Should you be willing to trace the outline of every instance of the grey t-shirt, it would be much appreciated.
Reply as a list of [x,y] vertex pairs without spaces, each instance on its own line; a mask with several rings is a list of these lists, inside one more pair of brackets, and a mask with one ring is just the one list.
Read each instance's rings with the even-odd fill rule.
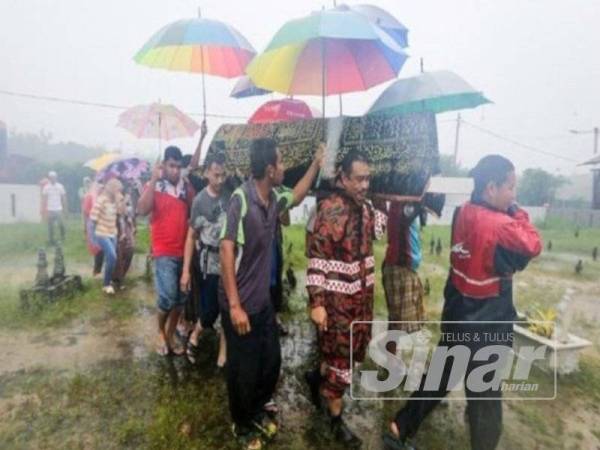
[[[268,208],[259,200],[254,183],[251,179],[240,188],[246,192],[246,213],[242,219],[242,201],[239,194],[232,195],[228,208],[226,221],[222,235],[222,239],[233,241],[236,245],[236,281],[242,306],[247,314],[254,314],[263,310],[270,302],[270,285],[272,250],[272,245],[276,235],[277,220],[280,213],[291,206],[293,199],[292,191],[287,188],[279,188],[271,192]],[[228,310],[229,306],[222,283],[220,283],[219,300],[222,309]],[[242,220],[242,228],[238,226]]]
[[214,197],[208,193],[208,188],[204,188],[201,192],[196,195],[193,202],[190,217],[190,226],[199,232],[199,239],[200,249],[199,253],[200,263],[200,270],[205,274],[216,275],[220,275],[220,267],[218,247],[219,247],[219,236],[226,217],[227,205],[230,195],[228,192],[222,192],[220,196]]

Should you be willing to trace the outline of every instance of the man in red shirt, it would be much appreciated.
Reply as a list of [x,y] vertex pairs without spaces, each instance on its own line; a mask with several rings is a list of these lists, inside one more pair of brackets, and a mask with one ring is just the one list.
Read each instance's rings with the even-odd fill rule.
[[138,214],[145,215],[151,214],[150,222],[152,255],[154,260],[154,275],[157,294],[159,339],[158,353],[165,356],[172,352],[177,355],[185,353],[181,342],[174,342],[173,337],[182,308],[185,302],[185,295],[180,289],[180,281],[183,265],[183,256],[188,224],[189,209],[194,196],[193,187],[181,176],[182,154],[179,148],[171,146],[166,149],[163,162],[154,167],[151,178],[138,202],[137,209]]

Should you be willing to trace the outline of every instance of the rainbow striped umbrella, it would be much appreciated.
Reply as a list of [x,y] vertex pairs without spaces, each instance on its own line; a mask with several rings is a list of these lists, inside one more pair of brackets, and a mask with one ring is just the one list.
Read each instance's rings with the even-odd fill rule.
[[162,139],[168,140],[185,137],[192,137],[200,127],[197,123],[174,106],[173,105],[158,103],[153,103],[149,105],[141,105],[135,106],[127,110],[120,114],[117,125],[118,126],[130,132],[138,138],[159,139],[159,152],[160,152]]
[[204,115],[206,117],[206,109],[205,74],[229,78],[239,77],[244,74],[246,66],[256,53],[253,47],[235,28],[222,22],[199,17],[193,19],[179,20],[164,27],[153,35],[150,39],[135,56],[134,60],[138,63],[149,67],[202,74]]
[[246,72],[257,87],[292,95],[319,95],[323,97],[323,114],[324,112],[324,96],[365,90],[396,77],[408,57],[395,40],[374,22],[365,16],[344,6],[316,12],[302,18],[287,22],[275,35],[263,53],[256,56],[247,67]]

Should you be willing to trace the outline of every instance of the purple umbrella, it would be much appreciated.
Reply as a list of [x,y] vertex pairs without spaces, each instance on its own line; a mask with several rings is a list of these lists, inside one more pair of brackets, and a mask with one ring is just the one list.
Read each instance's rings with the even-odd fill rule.
[[147,161],[134,157],[126,157],[112,162],[96,174],[96,180],[98,181],[105,182],[111,178],[118,178],[126,180],[138,180],[143,174],[149,170],[149,164]]

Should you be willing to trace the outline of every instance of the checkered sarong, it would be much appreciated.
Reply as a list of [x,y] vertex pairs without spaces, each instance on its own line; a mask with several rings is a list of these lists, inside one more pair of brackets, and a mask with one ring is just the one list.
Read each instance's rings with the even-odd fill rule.
[[[423,301],[423,288],[418,274],[412,270],[401,266],[384,265],[382,271],[382,276],[388,311],[388,319],[390,322],[395,321],[421,321],[425,320],[425,311]],[[410,333],[418,331],[422,328],[422,324],[416,323],[389,323],[389,330],[400,330]]]

